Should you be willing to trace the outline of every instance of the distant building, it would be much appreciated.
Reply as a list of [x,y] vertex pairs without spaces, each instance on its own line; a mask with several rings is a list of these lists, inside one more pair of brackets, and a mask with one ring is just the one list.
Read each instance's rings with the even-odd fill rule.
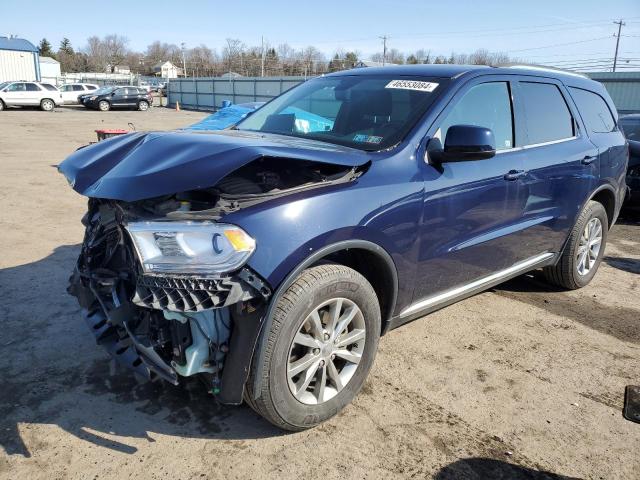
[[117,65],[113,67],[113,69],[112,73],[121,74],[130,74],[131,72],[130,67],[125,65]]
[[592,79],[600,82],[604,85],[612,99],[617,109],[620,114],[636,113],[640,113],[640,71],[632,72],[626,71],[624,72],[601,72],[585,73]]
[[56,85],[57,80],[61,77],[61,72],[60,63],[53,58],[49,57],[39,57],[39,64],[41,77],[41,81],[50,83]]
[[161,62],[153,66],[153,71],[154,75],[164,78],[169,79],[174,79],[184,75],[183,74],[182,69],[176,66],[170,61],[164,61],[166,62]]
[[38,49],[30,42],[24,39],[13,37],[0,37],[0,82],[14,80],[41,81]]

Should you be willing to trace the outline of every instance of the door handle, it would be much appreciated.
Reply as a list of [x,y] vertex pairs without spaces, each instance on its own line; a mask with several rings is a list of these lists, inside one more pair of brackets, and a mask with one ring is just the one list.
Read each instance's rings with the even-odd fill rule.
[[586,155],[581,161],[582,164],[585,165],[589,165],[595,161],[598,157],[594,155],[595,156]]
[[504,179],[510,181],[514,181],[527,175],[527,172],[524,170],[512,170],[510,171],[504,175]]

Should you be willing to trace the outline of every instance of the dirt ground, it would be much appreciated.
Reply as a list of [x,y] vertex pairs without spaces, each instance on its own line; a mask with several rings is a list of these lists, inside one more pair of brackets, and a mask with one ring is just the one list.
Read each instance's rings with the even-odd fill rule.
[[140,130],[176,128],[195,122],[206,114],[156,108],[146,112],[95,112],[74,108],[58,109],[54,113],[13,109],[0,113],[0,450],[0,479],[172,478],[176,479],[231,478],[329,479],[340,478],[592,478],[597,479],[640,478],[640,426],[621,417],[625,385],[640,384],[640,224],[622,220],[611,233],[604,263],[591,286],[575,292],[554,292],[533,276],[519,278],[398,329],[384,337],[369,380],[355,402],[336,418],[309,432],[286,434],[270,426],[247,407],[220,407],[195,384],[181,390],[168,385],[138,383],[131,374],[112,365],[84,325],[76,301],[64,291],[82,240],[81,219],[86,203],[53,168],[76,148],[95,139],[94,128],[109,127],[126,128],[130,121]]

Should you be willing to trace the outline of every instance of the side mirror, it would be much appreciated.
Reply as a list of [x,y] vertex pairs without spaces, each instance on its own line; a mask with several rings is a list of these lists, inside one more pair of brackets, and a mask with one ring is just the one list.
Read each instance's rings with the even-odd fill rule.
[[480,160],[492,158],[496,154],[495,139],[492,130],[488,128],[471,125],[454,125],[448,128],[443,149],[437,148],[428,151],[429,158],[439,163],[450,162]]

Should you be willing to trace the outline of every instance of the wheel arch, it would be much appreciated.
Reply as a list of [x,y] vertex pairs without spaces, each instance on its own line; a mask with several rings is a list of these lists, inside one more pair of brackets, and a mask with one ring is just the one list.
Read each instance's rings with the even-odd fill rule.
[[[265,319],[255,346],[253,358],[260,358],[264,352],[264,342],[260,341],[265,332],[269,330],[271,323],[272,312],[275,307],[277,300],[305,269],[315,265],[328,262],[337,263],[350,267],[362,274],[372,285],[377,294],[381,309],[382,329],[381,334],[386,330],[386,326],[393,314],[398,294],[398,278],[395,263],[389,253],[380,246],[370,241],[353,239],[354,240],[346,240],[331,244],[319,249],[307,257],[290,272],[279,285],[272,296],[265,314]],[[260,392],[263,375],[261,361],[258,365],[259,370],[254,377],[253,392]],[[389,287],[390,291],[385,290]]]
[[615,220],[616,208],[616,194],[614,188],[608,183],[597,188],[591,195],[585,204],[589,201],[595,201],[602,204],[607,214],[608,227],[611,228]]

